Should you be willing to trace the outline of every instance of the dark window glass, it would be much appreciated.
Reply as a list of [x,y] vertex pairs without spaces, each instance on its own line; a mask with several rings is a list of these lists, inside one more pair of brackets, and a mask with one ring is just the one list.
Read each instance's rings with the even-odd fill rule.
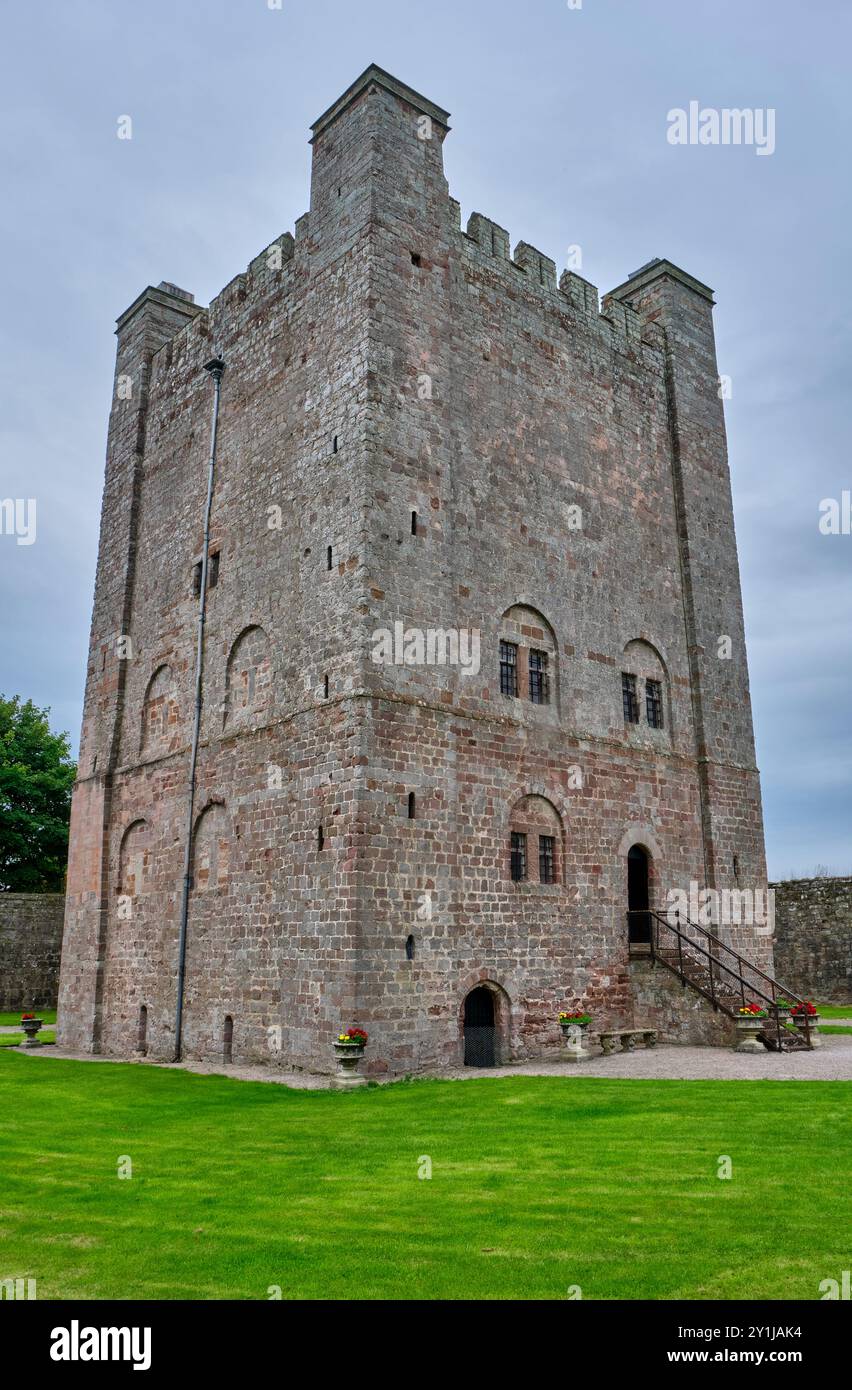
[[220,553],[215,552],[209,556],[208,575],[208,588],[212,588],[216,586],[218,582],[219,573]]
[[649,679],[646,682],[646,709],[647,721],[650,726],[656,728],[663,728],[663,707],[661,682]]
[[202,562],[198,561],[193,568],[192,590],[194,598],[200,597],[201,590]]
[[549,689],[548,656],[546,652],[530,648],[529,655],[529,697],[532,703],[543,705],[549,703]]
[[513,881],[524,881],[527,877],[527,837],[525,833],[511,832],[511,877]]
[[500,688],[501,694],[511,697],[517,697],[518,692],[517,673],[517,646],[512,643],[500,641]]
[[555,837],[540,835],[539,840],[539,878],[542,883],[551,883],[555,881],[554,875],[555,853]]
[[626,723],[639,723],[639,711],[636,678],[634,674],[622,673],[622,687],[624,719]]

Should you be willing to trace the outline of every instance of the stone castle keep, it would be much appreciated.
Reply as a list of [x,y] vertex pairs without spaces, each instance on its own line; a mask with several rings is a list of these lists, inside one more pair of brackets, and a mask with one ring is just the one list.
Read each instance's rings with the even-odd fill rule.
[[[448,113],[373,66],[314,124],[310,210],[203,309],[171,283],[146,289],[120,318],[79,770],[74,798],[59,1006],[61,1046],[110,1054],[172,1058],[213,386],[204,364],[224,359],[205,593],[206,622],[183,997],[183,1055],[331,1071],[333,1037],[353,1023],[368,1030],[367,1073],[404,1073],[459,1064],[477,1027],[496,1061],[558,1055],[558,1010],[582,1002],[601,1024],[657,1023],[674,1040],[712,1039],[716,1016],[704,1000],[650,965],[626,912],[662,903],[669,888],[767,886],[737,556],[709,288],[664,259],[651,262],[606,296],[538,251],[478,213],[463,227],[442,170]],[[734,925],[719,934],[771,972],[771,939]],[[409,635],[384,661],[378,632]],[[440,631],[427,661],[415,634]]]

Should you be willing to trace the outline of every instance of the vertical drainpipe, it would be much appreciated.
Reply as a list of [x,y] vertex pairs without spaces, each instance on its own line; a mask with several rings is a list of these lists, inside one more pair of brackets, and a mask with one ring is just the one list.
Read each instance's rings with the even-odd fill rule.
[[185,976],[186,945],[190,891],[192,886],[193,828],[197,761],[201,719],[203,690],[203,659],[211,508],[214,487],[220,387],[225,364],[220,358],[214,358],[203,367],[212,377],[214,384],[206,503],[205,507],[196,653],[195,705],[189,776],[185,840],[185,853],[178,954],[176,1015],[175,1022],[175,1061],[181,1061],[183,1003]]

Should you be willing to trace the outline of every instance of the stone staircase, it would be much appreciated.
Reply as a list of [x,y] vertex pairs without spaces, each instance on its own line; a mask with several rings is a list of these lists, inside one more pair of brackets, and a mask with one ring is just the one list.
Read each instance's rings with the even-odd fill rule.
[[768,1016],[761,1039],[769,1050],[799,1050],[808,1046],[807,1040],[798,1033],[785,1028],[775,1009],[775,1001],[780,997],[796,1004],[804,1001],[705,928],[676,913],[670,917],[654,911],[644,914],[650,921],[650,960],[653,965],[661,965],[678,979],[684,988],[692,990],[711,1003],[713,1009],[734,1020],[738,1019],[740,1009],[752,1000],[767,1010]]

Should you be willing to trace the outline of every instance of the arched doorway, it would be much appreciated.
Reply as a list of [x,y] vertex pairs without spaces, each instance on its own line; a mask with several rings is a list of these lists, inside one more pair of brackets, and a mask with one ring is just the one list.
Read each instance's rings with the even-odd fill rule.
[[628,895],[628,940],[631,947],[643,947],[651,945],[651,918],[648,910],[650,906],[649,887],[650,874],[648,852],[640,845],[632,845],[628,852],[627,861]]
[[463,1026],[464,1042],[464,1065],[477,1067],[492,1067],[497,1065],[495,998],[493,991],[480,985],[465,997]]

